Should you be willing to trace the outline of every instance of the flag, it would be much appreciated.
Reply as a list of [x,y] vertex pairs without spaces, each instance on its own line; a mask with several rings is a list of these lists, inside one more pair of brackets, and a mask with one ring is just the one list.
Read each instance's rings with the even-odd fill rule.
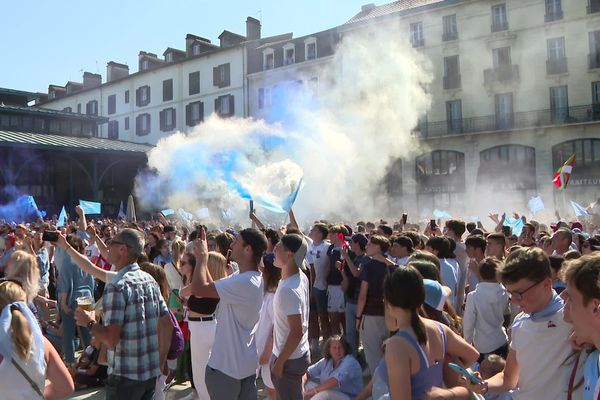
[[101,214],[101,203],[89,201],[81,200],[79,200],[79,204],[80,206],[83,210],[85,214]]
[[503,226],[509,226],[511,229],[512,234],[519,236],[521,233],[524,226],[524,221],[520,218],[513,218],[507,215],[504,222]]
[[66,211],[64,206],[63,206],[59,215],[57,222],[57,227],[64,227],[66,224]]
[[196,211],[196,215],[198,219],[205,219],[209,218],[210,214],[210,212],[208,208],[201,208]]
[[579,204],[571,200],[570,202],[573,209],[577,217],[582,217],[584,218],[589,216],[589,214],[585,208]]
[[528,203],[528,207],[532,214],[534,214],[544,209],[545,207],[541,197],[539,196],[535,196],[530,199]]
[[560,189],[565,189],[568,185],[575,162],[576,158],[575,153],[569,157],[569,159],[559,168],[554,176],[553,181],[554,186]]
[[162,215],[166,217],[167,216],[171,215],[175,213],[175,211],[171,209],[165,209],[161,211]]
[[190,213],[181,208],[179,208],[178,211],[177,211],[180,217],[185,220],[190,221],[193,219],[193,215]]
[[118,216],[116,217],[124,219],[126,218],[126,214],[123,207],[123,203],[121,200],[118,215]]
[[447,212],[442,210],[436,209],[433,212],[433,214],[436,219],[445,218],[451,218],[451,215]]

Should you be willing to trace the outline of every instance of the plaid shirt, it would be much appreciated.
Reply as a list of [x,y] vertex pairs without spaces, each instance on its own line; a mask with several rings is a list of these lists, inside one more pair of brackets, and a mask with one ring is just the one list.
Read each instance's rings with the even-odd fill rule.
[[140,270],[139,266],[134,263],[121,269],[112,281],[106,285],[102,302],[104,314],[103,321],[104,325],[118,325],[122,327],[120,340],[114,349],[108,349],[108,356],[109,374],[121,376],[134,380],[143,381],[156,377],[160,375],[158,340],[157,327],[159,317],[167,315],[167,307],[160,293],[158,285],[150,275]]

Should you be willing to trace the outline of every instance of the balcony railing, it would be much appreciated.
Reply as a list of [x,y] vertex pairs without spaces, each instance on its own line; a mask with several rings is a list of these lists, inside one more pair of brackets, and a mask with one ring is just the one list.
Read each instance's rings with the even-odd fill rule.
[[557,11],[545,13],[545,22],[550,22],[559,20],[563,19],[563,13],[562,9]]
[[502,82],[519,81],[519,70],[518,65],[507,64],[505,65],[500,65],[494,68],[484,70],[484,82],[487,86],[498,82]]
[[547,74],[549,75],[566,73],[568,70],[567,62],[567,58],[566,57],[562,57],[562,58],[555,59],[551,59],[547,60],[546,66],[547,68]]
[[417,48],[424,47],[424,38],[416,38],[411,41],[412,43],[413,48]]
[[521,112],[517,112],[509,114],[501,114],[433,122],[421,123],[415,135],[424,138],[430,138],[441,137],[458,134],[463,134],[505,130],[512,129],[534,128],[538,127],[597,121],[600,121],[600,104],[592,104],[590,105],[572,106],[567,108],[549,109],[535,111]]
[[491,31],[493,32],[497,32],[504,31],[508,30],[508,21],[506,20],[502,21],[495,21],[491,26]]
[[589,63],[589,69],[593,69],[600,68],[600,51],[598,52],[591,53],[588,55]]
[[443,76],[443,81],[444,89],[456,89],[461,87],[461,78],[460,74],[455,75]]
[[442,39],[442,41],[446,41],[457,40],[458,38],[458,32],[456,31],[451,31],[449,32],[443,32]]
[[588,14],[597,13],[595,12],[600,12],[600,1],[598,0],[588,0],[587,11]]

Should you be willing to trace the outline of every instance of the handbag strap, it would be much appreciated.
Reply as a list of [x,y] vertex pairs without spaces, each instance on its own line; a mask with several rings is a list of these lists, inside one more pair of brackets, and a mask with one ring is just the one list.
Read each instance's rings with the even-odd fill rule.
[[36,393],[40,396],[41,399],[44,399],[44,396],[38,385],[35,383],[22,367],[18,364],[14,358],[10,358],[13,364],[16,368],[28,382]]
[[576,356],[573,368],[569,379],[568,388],[568,394],[567,398],[568,400],[572,400],[572,396],[574,387],[574,383],[576,375],[578,368],[581,352],[578,352]]

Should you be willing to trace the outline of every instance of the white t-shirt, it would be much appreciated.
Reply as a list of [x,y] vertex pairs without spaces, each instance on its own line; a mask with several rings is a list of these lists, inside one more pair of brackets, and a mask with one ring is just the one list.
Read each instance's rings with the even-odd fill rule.
[[97,259],[100,255],[100,252],[98,247],[96,243],[93,243],[84,248],[86,249],[84,251],[88,259],[93,263],[95,263]]
[[316,288],[320,290],[327,290],[327,278],[329,273],[330,263],[327,253],[330,243],[326,241],[322,241],[317,243],[313,243],[309,245],[307,255],[307,260],[309,263],[314,265],[315,273],[315,281],[313,285]]
[[561,400],[567,398],[568,379],[573,365],[565,365],[565,361],[572,351],[568,338],[573,329],[571,325],[563,320],[563,308],[561,310],[549,317],[534,322],[529,315],[521,313],[516,317],[512,327],[512,339],[510,347],[516,354],[520,372],[518,386],[513,397],[516,400]]
[[215,339],[209,360],[207,365],[235,379],[243,379],[255,373],[258,360],[255,338],[255,333],[262,303],[263,289],[263,280],[259,271],[248,271],[213,282],[220,298],[216,315],[217,323]]
[[295,359],[299,358],[309,351],[308,332],[309,308],[309,283],[305,274],[301,272],[280,281],[273,300],[274,308],[274,338],[273,353],[277,358],[283,349],[290,332],[290,328],[288,322],[287,317],[291,315],[301,315],[303,335],[298,346],[290,356],[289,359]]
[[255,336],[257,350],[259,358],[263,351],[268,338],[272,335],[274,322],[274,313],[273,306],[274,292],[265,292],[263,297],[257,329]]

